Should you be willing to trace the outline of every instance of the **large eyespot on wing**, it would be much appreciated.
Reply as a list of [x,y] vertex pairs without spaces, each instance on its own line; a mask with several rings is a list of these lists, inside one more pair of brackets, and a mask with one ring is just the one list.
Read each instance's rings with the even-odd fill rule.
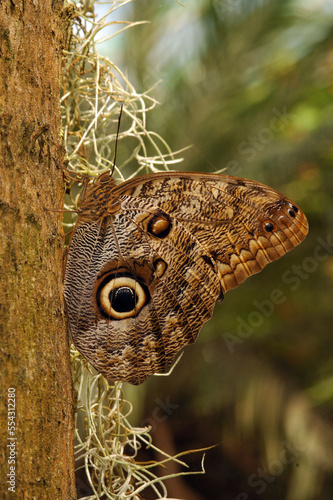
[[113,272],[103,277],[103,280],[99,283],[96,294],[96,300],[97,306],[102,316],[108,319],[120,320],[136,316],[140,311],[150,300],[149,288],[144,283],[140,283],[135,277],[128,273]]

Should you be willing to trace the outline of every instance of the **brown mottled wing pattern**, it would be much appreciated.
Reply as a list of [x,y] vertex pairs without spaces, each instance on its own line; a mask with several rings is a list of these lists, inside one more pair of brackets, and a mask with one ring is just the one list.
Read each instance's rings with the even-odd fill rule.
[[72,336],[79,351],[106,377],[138,384],[144,381],[150,374],[163,372],[183,346],[194,342],[203,323],[211,317],[216,300],[222,300],[224,292],[241,284],[248,276],[259,271],[268,263],[279,258],[300,243],[306,236],[308,229],[306,218],[300,209],[285,197],[272,189],[256,182],[223,175],[169,172],[139,177],[116,186],[111,178],[103,174],[87,194],[81,205],[81,212],[73,234],[68,257],[65,282],[65,294]]

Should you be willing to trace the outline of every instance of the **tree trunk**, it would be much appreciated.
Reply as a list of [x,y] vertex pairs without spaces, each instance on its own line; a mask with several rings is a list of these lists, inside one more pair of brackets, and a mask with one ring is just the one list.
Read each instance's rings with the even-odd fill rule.
[[0,347],[0,406],[1,449],[0,470],[1,498],[38,499],[76,499],[75,489],[73,447],[73,402],[69,358],[69,346],[64,320],[63,285],[63,241],[60,211],[63,205],[63,175],[60,166],[63,156],[60,140],[61,123],[59,101],[60,89],[61,50],[68,26],[63,8],[63,0],[1,0],[0,5],[0,264],[1,268],[0,307],[1,340]]

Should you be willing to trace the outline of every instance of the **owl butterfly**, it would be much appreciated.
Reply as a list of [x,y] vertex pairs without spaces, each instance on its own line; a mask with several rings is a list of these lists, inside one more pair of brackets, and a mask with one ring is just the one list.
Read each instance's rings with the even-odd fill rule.
[[107,378],[140,384],[150,375],[163,372],[182,347],[195,341],[202,325],[211,317],[216,301],[222,301],[225,292],[238,286],[249,276],[258,272],[270,262],[278,259],[301,242],[308,232],[307,220],[302,211],[288,199],[271,188],[254,181],[225,175],[178,172],[155,173],[135,178],[117,185],[108,171],[100,175],[87,191],[81,203],[69,250],[65,279],[65,295],[71,333],[76,347],[89,362]]

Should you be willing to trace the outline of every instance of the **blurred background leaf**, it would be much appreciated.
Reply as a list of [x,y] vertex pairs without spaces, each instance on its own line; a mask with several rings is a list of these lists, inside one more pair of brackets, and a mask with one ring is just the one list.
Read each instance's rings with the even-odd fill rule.
[[[149,128],[160,134],[175,151],[191,144],[180,169],[212,172],[226,169],[227,173],[264,182],[287,195],[302,207],[309,220],[310,234],[302,245],[226,296],[223,304],[217,306],[212,320],[204,326],[196,344],[186,349],[183,358],[169,377],[153,377],[140,387],[124,386],[135,405],[137,423],[151,423],[154,442],[160,447],[177,451],[217,444],[206,455],[206,474],[169,484],[169,497],[192,499],[277,500],[332,500],[333,438],[332,431],[333,389],[333,258],[333,99],[333,2],[326,0],[209,0],[184,1],[184,8],[174,1],[162,2],[135,0],[122,11],[123,16],[137,21],[145,19],[150,21],[100,46],[103,53],[127,71],[138,92],[143,92],[161,80],[152,93],[162,103],[150,115]],[[200,456],[189,465],[194,469],[200,469]],[[149,451],[143,451],[143,458],[153,458]]]

